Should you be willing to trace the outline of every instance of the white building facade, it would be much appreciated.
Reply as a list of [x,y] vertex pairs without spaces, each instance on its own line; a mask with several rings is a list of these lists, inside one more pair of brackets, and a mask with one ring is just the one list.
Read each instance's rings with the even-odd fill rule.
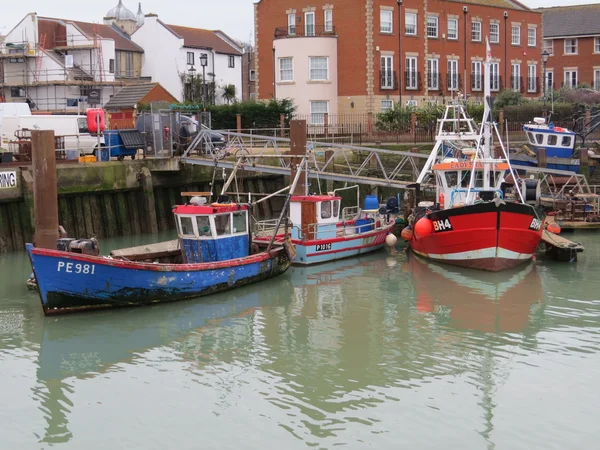
[[[165,24],[154,14],[147,14],[143,24],[131,36],[132,40],[144,50],[142,75],[159,83],[180,101],[191,100],[197,103],[202,103],[201,92],[190,91],[190,85],[198,85],[205,73],[206,103],[224,104],[229,100],[223,96],[225,87],[231,85],[235,86],[235,101],[241,100],[242,92],[242,56],[243,50],[235,41],[219,30],[206,30]],[[213,85],[215,92],[209,92]],[[202,65],[203,60],[206,65]]]

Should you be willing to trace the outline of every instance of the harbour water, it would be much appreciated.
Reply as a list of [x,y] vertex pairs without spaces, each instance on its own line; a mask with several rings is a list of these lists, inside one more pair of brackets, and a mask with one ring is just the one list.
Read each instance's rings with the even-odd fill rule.
[[[212,297],[167,305],[44,318],[36,293],[28,291],[24,283],[32,269],[24,253],[0,255],[0,449],[72,448],[77,449],[266,449],[340,448],[357,449],[596,449],[598,445],[597,408],[600,398],[597,387],[600,370],[600,241],[597,234],[576,233],[568,236],[587,247],[574,264],[538,261],[511,271],[492,274],[453,269],[419,260],[401,251],[392,257],[384,251],[367,256],[308,268],[293,268],[279,278]],[[142,244],[148,237],[103,241],[105,248]]]

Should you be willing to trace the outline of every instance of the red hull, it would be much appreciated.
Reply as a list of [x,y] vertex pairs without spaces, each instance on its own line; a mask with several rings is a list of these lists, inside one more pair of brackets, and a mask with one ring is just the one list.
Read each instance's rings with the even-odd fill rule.
[[505,270],[530,260],[541,240],[543,219],[539,217],[534,208],[528,205],[490,202],[445,210],[431,212],[424,217],[433,223],[430,232],[418,233],[420,227],[416,227],[410,246],[419,255],[437,261],[462,267],[493,271]]

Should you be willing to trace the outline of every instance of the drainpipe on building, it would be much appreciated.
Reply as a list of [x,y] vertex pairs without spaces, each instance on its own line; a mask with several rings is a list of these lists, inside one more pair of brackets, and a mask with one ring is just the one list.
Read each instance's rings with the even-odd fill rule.
[[399,78],[399,108],[403,107],[402,106],[402,83],[403,79],[402,74],[402,42],[401,33],[402,35],[401,28],[402,30],[401,23],[402,25],[401,18],[401,12],[403,0],[397,0],[398,6],[398,30],[399,52],[398,58]]
[[275,100],[277,99],[276,92],[276,62],[275,51],[275,47],[272,48],[273,66],[273,99]]
[[504,73],[504,83],[506,84],[508,80],[507,73],[508,62],[507,59],[507,50],[508,46],[507,41],[508,37],[507,32],[507,24],[508,12],[504,10],[504,24],[505,34],[504,32],[505,38],[505,53],[504,64],[505,68]]

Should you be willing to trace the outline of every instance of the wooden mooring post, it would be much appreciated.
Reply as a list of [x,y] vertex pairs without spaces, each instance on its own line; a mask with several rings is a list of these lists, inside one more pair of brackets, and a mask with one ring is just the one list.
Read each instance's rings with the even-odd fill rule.
[[[292,120],[290,123],[290,151],[291,155],[306,156],[307,130],[306,120]],[[306,169],[300,177],[293,193],[293,195],[305,195],[307,187],[307,172]],[[301,164],[302,160],[301,158],[293,158],[291,162],[296,167]],[[295,178],[296,170],[291,170],[291,180]]]
[[54,130],[34,130],[31,132],[32,138],[32,157],[34,201],[34,246],[55,250],[59,234],[57,179]]

